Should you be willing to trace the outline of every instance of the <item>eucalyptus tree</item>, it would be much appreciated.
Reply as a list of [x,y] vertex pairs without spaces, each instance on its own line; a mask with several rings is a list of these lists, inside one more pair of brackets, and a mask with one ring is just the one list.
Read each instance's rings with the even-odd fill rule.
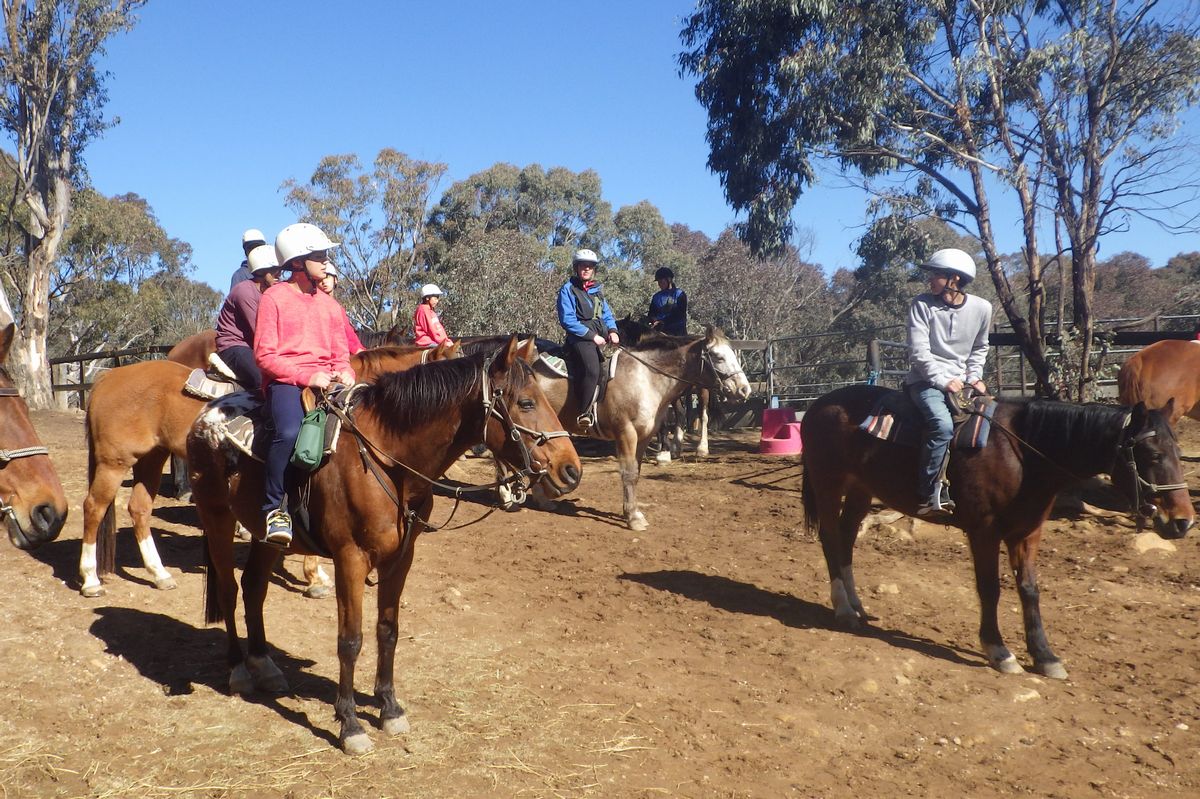
[[134,25],[133,11],[146,0],[3,0],[4,36],[0,44],[0,76],[4,83],[0,98],[0,125],[15,141],[15,179],[5,192],[9,219],[21,226],[20,236],[4,242],[2,288],[19,318],[17,336],[9,357],[31,407],[49,407],[53,402],[47,347],[49,325],[51,276],[70,213],[72,194],[79,179],[82,154],[88,143],[108,126],[102,114],[106,99],[103,73],[95,65],[107,38]]
[[388,147],[378,153],[369,171],[364,168],[356,155],[330,155],[322,159],[307,182],[286,181],[282,188],[287,191],[285,202],[305,220],[317,225],[342,244],[333,259],[343,275],[339,295],[354,325],[371,329],[386,329],[397,320],[397,303],[425,267],[427,256],[427,224],[429,205],[448,167],[444,163],[420,161]]
[[[823,162],[839,167],[900,204],[953,221],[977,237],[1000,303],[1018,336],[1043,393],[1086,397],[1091,391],[1090,357],[1096,248],[1100,236],[1141,213],[1168,224],[1187,224],[1189,214],[1171,215],[1195,199],[1176,129],[1179,110],[1197,99],[1200,51],[1195,8],[1146,0],[1124,3],[1081,0],[702,0],[682,30],[681,70],[697,79],[696,95],[708,111],[709,167],[720,175],[730,204],[748,215],[739,232],[757,252],[777,250],[789,240],[793,207]],[[1071,374],[1053,375],[1044,348],[1044,293],[1040,239],[1053,221],[1059,223],[1071,253],[1073,322],[1082,344]],[[1003,267],[993,224],[993,197],[999,187],[1012,191],[1022,217],[1024,284],[1014,287]],[[905,180],[899,193],[893,188],[896,175]]]

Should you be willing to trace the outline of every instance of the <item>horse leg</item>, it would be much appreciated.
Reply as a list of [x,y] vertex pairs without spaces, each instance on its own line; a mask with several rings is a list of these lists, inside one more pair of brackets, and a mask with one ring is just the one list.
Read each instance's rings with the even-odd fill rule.
[[303,557],[303,572],[307,587],[303,593],[306,598],[320,599],[329,595],[331,588],[332,582],[323,568],[319,558],[313,555]]
[[673,450],[672,443],[670,439],[671,417],[673,413],[673,407],[669,405],[667,411],[662,421],[658,426],[656,431],[658,451],[655,457],[656,461],[659,465],[668,465],[672,462]]
[[[805,478],[809,483],[806,492],[810,491],[815,499],[818,534],[826,564],[830,582],[830,600],[836,623],[847,628],[857,628],[862,624],[861,605],[855,591],[851,565],[843,560],[846,553],[852,550],[854,539],[847,546],[843,539],[842,523],[846,492],[844,481],[824,478],[816,468],[811,468],[806,463]],[[852,534],[857,535],[857,524]]]
[[1061,661],[1051,648],[1048,642],[1040,613],[1039,592],[1037,581],[1036,556],[1041,535],[1040,529],[1021,540],[1008,545],[1010,566],[1015,577],[1022,607],[1027,649],[1034,662],[1034,670],[1047,677],[1055,679],[1067,679],[1067,672]]
[[132,520],[135,535],[145,568],[149,571],[157,589],[170,590],[177,588],[175,580],[163,565],[153,539],[150,525],[154,501],[162,475],[167,456],[166,452],[150,452],[134,465],[133,472],[134,478],[128,508]]
[[1003,641],[998,622],[997,611],[1001,588],[999,573],[999,538],[988,533],[977,530],[968,530],[980,607],[980,641],[989,664],[999,672],[1012,674],[1023,673],[1023,669]]
[[197,503],[197,510],[204,531],[206,559],[205,590],[205,623],[225,622],[227,637],[227,666],[230,672],[229,685],[231,693],[244,695],[254,691],[253,679],[248,672],[238,635],[236,618],[238,585],[235,575],[233,537],[236,521],[227,503]]
[[[360,755],[371,751],[374,746],[358,719],[354,694],[354,671],[362,644],[362,606],[365,578],[370,566],[360,553],[346,553],[344,548],[339,551],[335,571],[335,589],[337,597],[338,627],[337,647],[339,663],[339,682],[335,708],[335,717],[340,723],[339,742],[344,752],[353,755]],[[380,597],[385,592],[381,575]]]
[[[857,594],[853,570],[853,551],[862,522],[869,511],[871,502],[871,494],[857,487],[852,487],[845,493],[838,522],[837,542],[840,568],[838,578],[840,589],[831,589],[834,598],[835,615],[841,620],[853,615],[856,622],[866,622],[867,615]],[[845,603],[841,606],[849,608],[838,614],[839,602]]]
[[698,396],[699,410],[700,439],[697,449],[697,455],[702,456],[709,456],[708,424],[709,420],[708,413],[708,405],[709,393],[707,389],[702,389]]
[[175,499],[185,503],[191,500],[192,492],[191,482],[188,476],[188,468],[186,459],[172,455],[171,460],[171,472]]
[[[378,654],[374,694],[381,706],[380,722],[385,733],[392,736],[406,734],[411,729],[404,710],[395,697],[394,684],[394,662],[398,636],[398,612],[399,602],[413,559],[413,549],[411,545],[407,554],[380,568],[380,580],[377,601],[378,612],[376,633]],[[428,519],[428,509],[421,518]],[[432,501],[427,506],[432,508]]]
[[684,399],[679,399],[671,406],[674,415],[670,439],[670,448],[671,456],[677,460],[681,458],[683,444],[685,440],[685,429],[687,412]]
[[241,581],[247,631],[247,643],[245,667],[256,689],[273,693],[282,693],[288,690],[287,679],[270,658],[266,640],[263,608],[270,577],[282,553],[278,549],[256,541],[251,546]]
[[630,529],[640,531],[648,530],[648,524],[643,514],[637,508],[636,489],[640,472],[641,460],[644,454],[645,442],[640,439],[632,424],[628,424],[616,440],[617,448],[618,469],[621,477],[623,490],[623,514]]
[[91,598],[102,596],[105,592],[99,575],[97,559],[97,542],[99,529],[114,502],[117,491],[122,481],[123,469],[114,468],[106,464],[96,464],[83,506],[84,520],[79,571],[81,582],[80,592],[83,596]]

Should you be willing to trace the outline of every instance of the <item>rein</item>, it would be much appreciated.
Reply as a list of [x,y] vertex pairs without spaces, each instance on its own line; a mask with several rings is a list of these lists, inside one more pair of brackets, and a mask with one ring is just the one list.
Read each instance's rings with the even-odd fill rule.
[[[715,384],[691,380],[682,376],[673,374],[642,358],[634,351],[620,344],[617,348],[652,371],[682,383],[710,390],[715,390],[722,394],[726,393],[724,386],[719,383]],[[726,373],[721,372],[712,360],[707,345],[701,349],[701,360],[711,368],[714,374],[722,381],[732,379],[739,375],[746,376],[740,365],[737,370]]]
[[[12,461],[23,458],[49,454],[49,450],[44,446],[33,446],[9,450],[0,449],[0,469],[4,468]],[[15,513],[15,508],[7,501],[0,498],[0,519],[5,519]],[[19,390],[14,387],[0,387],[0,397],[20,397]]]

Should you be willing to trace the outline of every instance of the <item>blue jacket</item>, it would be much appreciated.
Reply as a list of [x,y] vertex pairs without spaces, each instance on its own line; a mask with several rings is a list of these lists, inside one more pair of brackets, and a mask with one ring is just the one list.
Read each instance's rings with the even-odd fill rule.
[[577,277],[573,277],[562,286],[558,295],[557,310],[560,324],[569,336],[584,339],[591,339],[593,335],[605,335],[610,331],[616,331],[616,321],[611,309],[602,294],[601,287],[597,282],[585,292],[592,302],[592,308],[582,307],[582,287]]
[[651,322],[660,322],[659,328],[663,333],[682,336],[687,334],[687,296],[685,292],[677,287],[672,288],[654,293],[651,301],[648,316]]

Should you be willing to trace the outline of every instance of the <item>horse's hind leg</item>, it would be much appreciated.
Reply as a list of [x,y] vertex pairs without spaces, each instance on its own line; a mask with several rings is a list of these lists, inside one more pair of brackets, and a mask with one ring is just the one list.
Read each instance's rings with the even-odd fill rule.
[[[375,747],[358,719],[354,691],[354,679],[356,663],[362,647],[362,611],[364,582],[370,565],[359,549],[349,553],[347,546],[335,552],[335,589],[337,596],[338,623],[337,646],[339,665],[339,681],[335,707],[335,718],[340,722],[339,741],[346,754],[359,755],[370,751]],[[383,586],[387,573],[380,573],[379,607],[384,608],[383,599],[392,589]],[[381,652],[379,667],[384,659]]]
[[1001,673],[1023,673],[1023,669],[1004,643],[998,624],[997,611],[1001,588],[999,573],[999,538],[988,533],[975,530],[967,530],[970,544],[980,605],[980,641],[989,664]]
[[251,546],[241,581],[247,633],[246,665],[255,687],[260,690],[275,693],[283,693],[289,689],[286,678],[270,658],[265,633],[263,610],[269,579],[281,554],[279,550],[260,542],[253,542]]
[[151,523],[154,501],[168,456],[166,452],[156,451],[147,454],[134,465],[133,472],[134,478],[128,508],[133,524],[135,535],[145,568],[149,571],[158,590],[171,590],[177,587],[175,580],[165,568],[157,551],[151,532]]
[[[406,556],[379,567],[380,579],[377,601],[378,614],[376,631],[378,656],[374,693],[381,706],[380,719],[383,730],[388,734],[394,736],[407,733],[410,728],[404,709],[397,701],[394,688],[394,662],[398,636],[398,612],[399,602],[413,558],[413,549],[411,545]],[[433,505],[428,502],[423,518],[428,518],[428,511]]]
[[1061,661],[1050,647],[1044,628],[1040,612],[1039,591],[1037,583],[1036,557],[1040,536],[1040,529],[1020,541],[1008,545],[1010,566],[1015,577],[1022,608],[1027,649],[1034,662],[1034,670],[1049,678],[1067,679],[1067,672]]
[[84,520],[79,571],[81,582],[80,592],[83,596],[91,598],[102,596],[105,592],[99,575],[97,557],[97,543],[99,528],[113,503],[122,480],[123,470],[106,464],[97,464],[92,475],[83,507],[84,513]]
[[[840,567],[838,579],[834,580],[831,575],[833,599],[835,614],[839,619],[848,618],[853,614],[855,621],[867,621],[867,615],[856,592],[856,585],[853,572],[853,551],[862,522],[870,509],[871,495],[859,487],[851,487],[845,494],[837,526],[838,533],[836,543]],[[848,605],[848,610],[838,610]]]
[[328,596],[331,590],[332,581],[323,569],[319,557],[310,555],[303,558],[303,573],[307,586],[303,596],[314,599],[320,599]]
[[700,439],[697,448],[697,456],[709,456],[709,445],[708,434],[709,416],[708,411],[709,389],[702,389],[698,395]]

